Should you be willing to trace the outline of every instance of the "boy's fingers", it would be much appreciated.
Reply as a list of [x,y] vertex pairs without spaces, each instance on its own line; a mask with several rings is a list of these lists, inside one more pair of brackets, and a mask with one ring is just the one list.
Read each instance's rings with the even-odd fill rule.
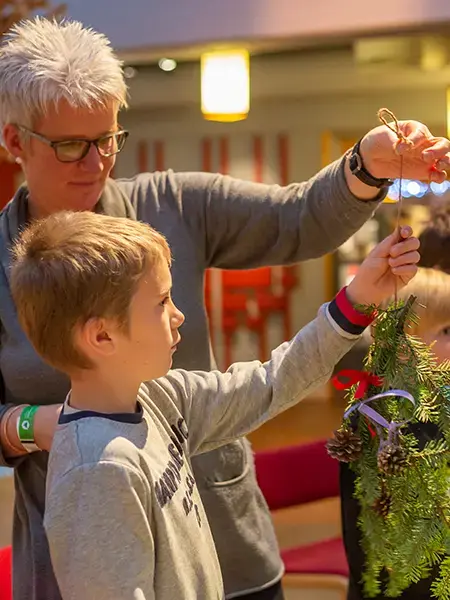
[[399,236],[398,231],[395,231],[387,237],[374,247],[369,256],[380,258],[385,258],[389,257],[392,246],[398,242]]
[[406,239],[412,236],[413,232],[412,228],[409,226],[402,226],[400,229],[400,237],[404,239]]
[[[391,234],[383,240],[374,248],[370,254],[371,256],[376,257],[385,258],[391,256],[391,252],[392,248],[396,245],[401,246],[404,242],[404,240],[408,240],[413,233],[411,227],[407,226],[402,226],[399,231],[396,227],[396,230]],[[397,252],[398,255],[401,252]]]
[[396,257],[390,257],[388,261],[391,268],[393,269],[400,266],[405,265],[415,265],[419,262],[420,258],[419,252],[415,251],[411,251],[400,255]]
[[392,273],[396,276],[400,277],[405,280],[412,279],[417,273],[418,269],[417,265],[413,264],[409,264],[401,266],[392,268]]
[[391,257],[394,258],[413,251],[417,251],[420,246],[420,242],[416,237],[411,237],[401,242],[395,244],[391,247],[390,254]]

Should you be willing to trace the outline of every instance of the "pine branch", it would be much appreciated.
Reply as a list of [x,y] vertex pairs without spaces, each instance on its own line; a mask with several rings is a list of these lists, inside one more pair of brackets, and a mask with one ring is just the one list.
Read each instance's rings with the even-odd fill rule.
[[396,324],[396,329],[400,336],[402,335],[405,329],[405,325],[407,320],[409,320],[412,313],[413,307],[418,297],[411,295],[408,299],[404,305],[400,310],[400,312],[398,316],[398,320]]
[[[355,495],[361,507],[359,524],[362,534],[362,545],[366,558],[366,567],[363,580],[367,597],[381,594],[387,597],[395,597],[412,584],[428,576],[433,565],[441,565],[441,574],[433,589],[438,600],[450,600],[447,590],[450,586],[450,504],[447,462],[450,456],[450,365],[438,365],[430,348],[420,340],[407,334],[411,324],[419,322],[413,308],[416,300],[412,295],[405,303],[380,311],[373,328],[374,341],[365,359],[366,370],[383,378],[383,390],[401,389],[409,392],[415,399],[415,407],[402,398],[386,397],[371,403],[372,407],[389,422],[408,422],[393,441],[400,448],[385,456],[383,460],[388,460],[390,456],[404,456],[405,466],[399,470],[380,472],[377,456],[380,440],[369,433],[365,416],[356,415],[352,420],[362,441],[362,455],[350,466],[356,474]],[[426,423],[438,425],[442,433],[441,439],[432,439],[420,447],[419,441],[412,432],[424,427]],[[349,396],[349,405],[356,403],[354,386]],[[370,388],[367,397],[379,392],[379,388]],[[381,573],[388,573],[385,585],[381,583]],[[383,440],[388,436],[384,430]]]
[[450,600],[450,557],[447,557],[442,563],[440,569],[439,578],[432,584],[431,589],[433,595],[441,600]]

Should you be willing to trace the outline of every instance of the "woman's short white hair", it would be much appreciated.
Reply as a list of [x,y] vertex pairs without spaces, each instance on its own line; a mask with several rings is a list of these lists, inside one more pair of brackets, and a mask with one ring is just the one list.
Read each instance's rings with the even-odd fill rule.
[[0,48],[0,135],[5,124],[12,123],[32,128],[35,119],[45,115],[49,106],[56,105],[63,99],[78,108],[95,106],[112,100],[116,102],[119,109],[127,106],[127,89],[124,78],[121,61],[116,56],[107,37],[83,26],[80,22],[67,20],[59,22],[39,17],[29,20],[24,20],[16,25],[5,35]]

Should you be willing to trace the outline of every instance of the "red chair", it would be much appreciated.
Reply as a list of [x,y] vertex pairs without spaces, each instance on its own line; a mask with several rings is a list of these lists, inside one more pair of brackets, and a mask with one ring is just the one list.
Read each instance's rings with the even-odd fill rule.
[[12,557],[11,546],[0,549],[0,600],[12,600]]
[[[339,496],[339,463],[328,455],[324,439],[313,443],[255,453],[255,463],[258,482],[271,511],[301,505],[320,500]],[[296,589],[315,588],[336,590],[344,600],[347,596],[348,578],[348,566],[342,539],[334,538],[283,550],[281,554],[285,565],[284,587]]]
[[[261,361],[267,360],[269,355],[267,344],[267,319],[274,313],[281,314],[283,319],[283,336],[286,341],[291,337],[290,301],[289,293],[297,283],[297,278],[294,265],[287,267],[265,267],[247,270],[221,270],[221,295],[222,299],[221,314],[222,331],[224,336],[225,360],[227,368],[232,362],[232,339],[238,328],[243,327],[257,334],[259,347],[258,354]],[[211,318],[212,308],[210,273],[207,269],[205,276],[205,306]]]

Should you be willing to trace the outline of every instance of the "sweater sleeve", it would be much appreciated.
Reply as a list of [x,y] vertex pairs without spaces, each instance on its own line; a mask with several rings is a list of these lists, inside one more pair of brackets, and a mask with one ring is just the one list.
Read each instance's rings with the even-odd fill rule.
[[188,431],[189,450],[191,454],[206,452],[249,433],[274,416],[294,405],[328,380],[336,363],[354,344],[372,319],[353,309],[343,290],[334,301],[320,308],[317,318],[306,326],[289,342],[284,343],[273,351],[270,360],[264,363],[257,361],[233,364],[224,374],[217,371],[207,372],[190,372],[179,370],[172,371],[164,378],[148,383],[150,394],[157,401],[158,394],[171,397],[185,418]]
[[52,563],[62,598],[69,600],[91,599],[100,600],[155,600],[153,577],[155,554],[152,530],[147,517],[150,498],[148,484],[136,470],[119,463],[101,461],[97,463],[78,466],[66,473],[52,485],[47,497],[44,524],[49,544]]
[[307,181],[283,187],[249,182],[218,174],[198,173],[149,173],[138,176],[132,186],[123,182],[121,186],[131,198],[139,218],[148,222],[154,221],[155,209],[159,215],[171,210],[185,223],[201,252],[205,268],[245,269],[268,265],[288,264],[319,257],[336,249],[357,231],[372,215],[386,193],[382,191],[373,201],[359,200],[350,191],[344,178],[344,157],[324,168]]

